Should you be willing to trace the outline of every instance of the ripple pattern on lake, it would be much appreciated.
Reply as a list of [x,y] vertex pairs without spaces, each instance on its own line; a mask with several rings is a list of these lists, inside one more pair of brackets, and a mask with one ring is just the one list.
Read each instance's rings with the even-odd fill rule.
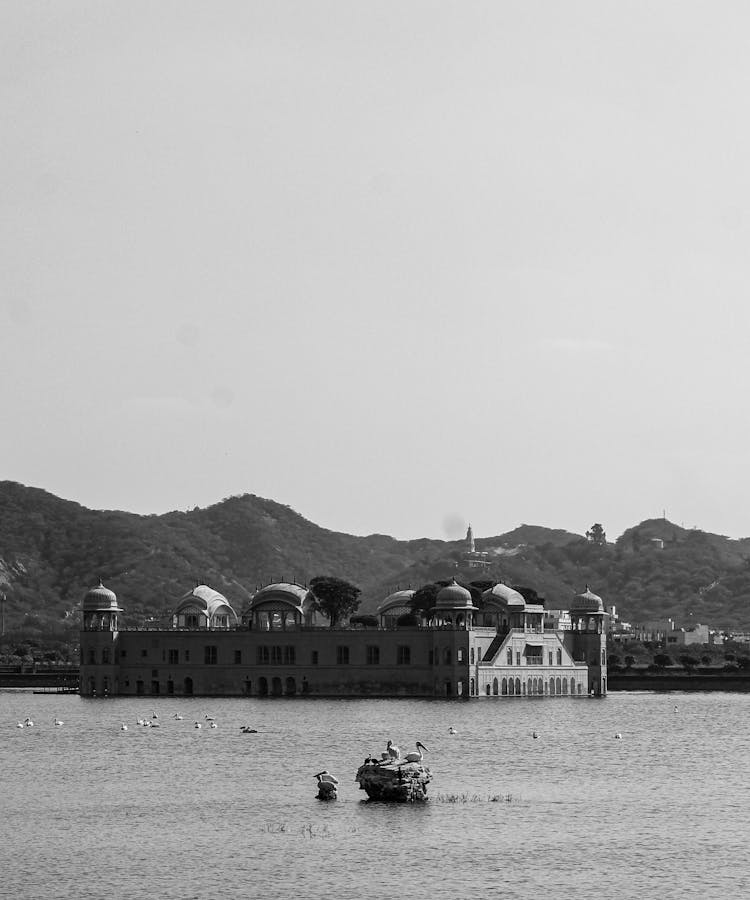
[[[750,694],[612,694],[606,699],[481,700],[477,701],[147,698],[91,699],[8,690],[0,693],[1,839],[4,895],[22,900],[256,897],[266,900],[405,897],[444,900],[482,896],[519,900],[542,897],[593,899],[743,897],[748,872],[745,830],[750,791],[745,770]],[[390,737],[406,752],[418,738],[426,745],[433,776],[428,804],[409,806],[368,803],[353,778],[367,754],[381,751]],[[338,802],[317,802],[314,774],[325,767],[340,778]],[[136,725],[157,710],[159,729]],[[15,727],[28,715],[36,722],[32,729]],[[219,727],[210,730],[205,715],[215,716]],[[260,733],[240,734],[245,722]]]

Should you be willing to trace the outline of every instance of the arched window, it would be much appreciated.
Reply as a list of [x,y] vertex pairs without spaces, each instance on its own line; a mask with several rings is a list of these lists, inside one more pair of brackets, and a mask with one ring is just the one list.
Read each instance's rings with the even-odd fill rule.
[[516,678],[515,682],[516,694],[517,695],[521,695],[521,682],[520,678]]
[[601,664],[603,667],[606,663],[606,653],[604,649],[602,649],[601,652]]
[[491,692],[491,686],[488,682],[486,685],[486,695],[489,696],[490,696]]
[[470,692],[471,696],[475,696],[476,691],[475,682],[475,678],[471,677],[473,678],[470,678]]
[[563,695],[567,695],[568,691],[568,683],[567,678],[564,677],[562,681],[562,691]]
[[526,691],[527,695],[531,695],[533,693],[532,680],[531,678],[528,678],[527,681]]
[[508,693],[508,682],[507,678],[503,678],[502,681],[501,685],[501,689],[502,695],[506,696]]
[[562,685],[561,678],[558,676],[556,680],[556,692],[559,696],[561,693]]
[[558,666],[562,665],[562,649],[558,647],[557,652],[557,664]]
[[447,647],[444,650],[443,657],[444,665],[450,665],[452,658],[451,649]]
[[570,683],[570,689],[571,695],[574,695],[576,691],[575,690],[575,679],[571,676]]
[[549,681],[549,692],[550,696],[554,696],[555,694],[555,682],[554,678],[550,678]]
[[498,678],[493,678],[493,684],[492,682],[493,691],[493,695],[497,696],[499,692]]
[[470,664],[474,664],[475,662],[475,648],[471,646],[470,653]]
[[464,649],[462,648],[458,648],[457,651],[457,662],[462,663],[464,662]]
[[513,660],[512,649],[513,648],[508,648],[507,653],[507,665],[512,665]]
[[509,695],[514,697],[515,693],[515,683],[513,678],[509,678]]

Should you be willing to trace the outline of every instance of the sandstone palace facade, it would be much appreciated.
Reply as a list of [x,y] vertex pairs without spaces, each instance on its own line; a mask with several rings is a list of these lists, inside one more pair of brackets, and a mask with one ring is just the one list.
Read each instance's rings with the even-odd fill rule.
[[174,610],[171,627],[130,630],[124,624],[116,595],[101,584],[89,591],[83,601],[80,689],[83,696],[160,696],[491,697],[578,697],[606,695],[607,679],[603,600],[588,589],[572,599],[569,610],[552,616],[542,604],[528,603],[520,593],[500,582],[483,593],[481,609],[474,605],[470,592],[454,581],[438,593],[434,609],[415,617],[410,602],[413,591],[399,591],[385,599],[369,623],[329,629],[310,590],[296,583],[274,583],[260,589],[239,616],[224,596],[203,584],[185,595]]

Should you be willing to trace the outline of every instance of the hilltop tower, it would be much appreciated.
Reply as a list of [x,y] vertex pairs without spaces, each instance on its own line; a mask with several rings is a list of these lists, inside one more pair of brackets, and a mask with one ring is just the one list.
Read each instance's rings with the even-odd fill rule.
[[467,552],[471,554],[475,553],[475,544],[472,526],[469,523],[466,536]]
[[86,637],[81,646],[80,694],[91,696],[105,696],[118,693],[117,664],[117,656],[119,632],[119,624],[118,615],[124,611],[119,607],[115,593],[107,588],[100,582],[98,586],[88,591],[83,602],[83,631]]
[[602,599],[591,591],[587,584],[585,591],[575,597],[571,604],[570,614],[573,637],[573,654],[576,662],[585,662],[588,667],[588,693],[597,696],[605,696],[607,692],[606,631],[604,627],[605,612]]

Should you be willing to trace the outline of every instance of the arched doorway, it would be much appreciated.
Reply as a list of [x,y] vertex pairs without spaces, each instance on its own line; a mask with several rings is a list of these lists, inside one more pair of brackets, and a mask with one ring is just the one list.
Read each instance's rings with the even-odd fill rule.
[[280,677],[276,676],[272,678],[272,682],[271,691],[273,696],[282,696],[282,682]]
[[187,696],[193,696],[193,682],[192,678],[188,676],[184,680],[183,689],[183,693]]
[[258,694],[261,696],[268,696],[268,682],[266,677],[260,677],[258,684]]
[[296,695],[296,682],[294,677],[290,676],[286,678],[285,687],[285,691],[286,695]]

